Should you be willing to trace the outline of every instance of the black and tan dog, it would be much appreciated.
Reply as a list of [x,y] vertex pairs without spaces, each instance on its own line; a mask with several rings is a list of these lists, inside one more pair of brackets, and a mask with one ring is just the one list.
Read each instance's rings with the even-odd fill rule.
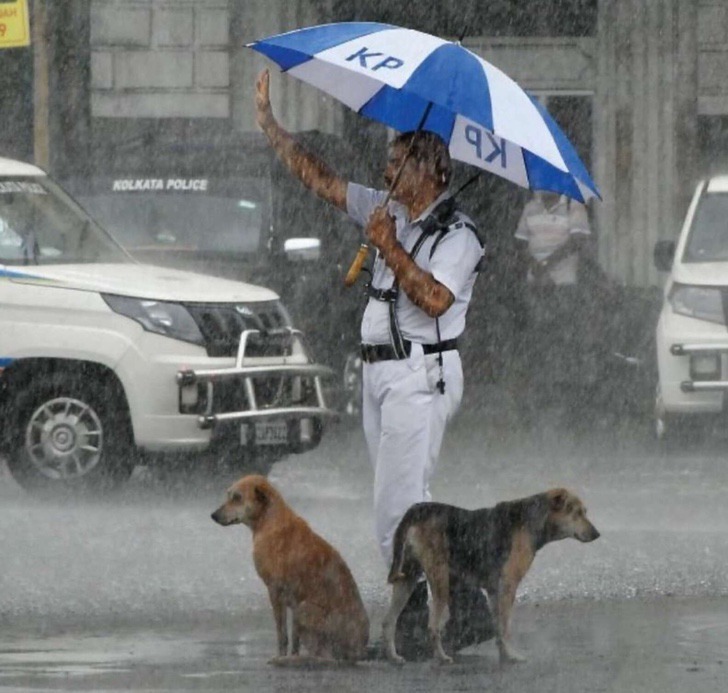
[[585,506],[574,494],[564,489],[554,489],[522,499],[500,503],[492,508],[469,510],[438,503],[419,503],[410,508],[398,526],[394,540],[394,557],[388,580],[393,586],[392,601],[383,625],[383,634],[388,658],[397,663],[404,663],[395,648],[395,632],[397,619],[412,593],[423,569],[432,595],[428,625],[435,656],[440,662],[449,663],[453,661],[442,648],[441,633],[448,616],[449,575],[455,574],[473,586],[485,589],[496,622],[496,636],[501,662],[520,661],[524,659],[509,646],[509,620],[518,585],[526,574],[538,550],[547,543],[567,538],[574,538],[582,542],[591,542],[599,537],[599,533],[587,518]]
[[[263,476],[251,475],[242,478],[228,489],[226,501],[211,515],[214,521],[224,526],[241,523],[251,528],[253,536],[253,558],[258,574],[267,586],[276,624],[279,656],[271,662],[280,666],[305,666],[336,661],[355,661],[364,658],[369,635],[369,621],[353,576],[340,554],[287,505],[279,491]],[[290,608],[293,618],[291,651],[289,656],[287,613]],[[299,650],[301,643],[308,655],[300,657]]]

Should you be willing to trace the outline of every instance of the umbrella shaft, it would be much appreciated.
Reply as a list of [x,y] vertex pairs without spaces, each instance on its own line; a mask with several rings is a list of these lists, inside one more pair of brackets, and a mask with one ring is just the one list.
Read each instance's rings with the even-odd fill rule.
[[[414,137],[412,137],[409,147],[405,156],[402,161],[398,170],[396,173],[386,197],[383,206],[387,206],[392,194],[396,187],[403,171],[405,165],[412,151],[414,144]],[[423,127],[432,107],[432,102],[428,102],[424,112],[416,129],[418,133]]]
[[[367,258],[369,250],[367,244],[362,244],[359,249],[345,277],[344,281],[345,287],[351,287],[356,281]],[[386,207],[397,184],[400,178],[406,163],[412,151],[414,144],[414,137],[412,137],[408,150],[393,180],[382,206]],[[428,102],[427,106],[417,127],[417,133],[422,129],[432,107],[432,102]]]

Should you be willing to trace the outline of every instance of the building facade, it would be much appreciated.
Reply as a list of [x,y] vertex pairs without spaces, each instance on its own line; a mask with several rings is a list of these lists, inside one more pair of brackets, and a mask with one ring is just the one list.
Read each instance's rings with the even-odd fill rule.
[[[442,16],[412,15],[415,26],[438,34],[463,24],[463,44],[486,58],[543,99],[582,154],[603,194],[603,201],[592,204],[600,264],[608,274],[626,285],[649,286],[660,282],[652,263],[652,249],[657,239],[674,237],[698,177],[728,164],[728,0],[553,0],[526,26],[529,15],[517,15],[514,2],[510,18],[493,16],[477,21],[480,2],[461,2],[462,12]],[[60,10],[35,0],[34,18],[47,6],[45,35],[49,48],[49,168],[78,166],[96,130],[105,137],[124,136],[122,124],[133,120],[166,128],[182,122],[212,129],[254,130],[253,87],[255,76],[266,61],[244,45],[259,37],[321,22],[350,19],[407,22],[406,3],[384,3],[362,0],[75,0]],[[274,107],[288,129],[345,133],[352,120],[338,103],[310,87],[276,74],[273,93]],[[543,25],[557,10],[568,13],[556,32],[551,25],[533,26],[540,16]],[[74,21],[73,41],[60,24]]]

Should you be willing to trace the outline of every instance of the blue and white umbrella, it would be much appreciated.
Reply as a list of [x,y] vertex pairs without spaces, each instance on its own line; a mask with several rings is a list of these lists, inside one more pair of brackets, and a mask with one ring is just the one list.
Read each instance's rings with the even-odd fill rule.
[[402,132],[420,129],[437,132],[448,145],[452,157],[498,175],[526,188],[559,192],[582,202],[600,193],[568,139],[542,105],[496,67],[460,45],[422,32],[379,23],[345,22],[305,28],[259,40],[249,45],[278,64],[282,70],[328,93],[355,111]]

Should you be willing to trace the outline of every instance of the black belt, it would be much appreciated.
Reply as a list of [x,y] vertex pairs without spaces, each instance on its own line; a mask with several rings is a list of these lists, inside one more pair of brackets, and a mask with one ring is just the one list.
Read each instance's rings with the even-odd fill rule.
[[[371,344],[361,344],[361,356],[364,363],[372,363],[387,360],[395,360],[397,357],[394,348],[388,344],[375,345]],[[433,344],[422,344],[424,354],[429,354],[442,352],[457,349],[457,339],[449,339]],[[403,340],[406,354],[410,356],[412,343],[408,340]]]

